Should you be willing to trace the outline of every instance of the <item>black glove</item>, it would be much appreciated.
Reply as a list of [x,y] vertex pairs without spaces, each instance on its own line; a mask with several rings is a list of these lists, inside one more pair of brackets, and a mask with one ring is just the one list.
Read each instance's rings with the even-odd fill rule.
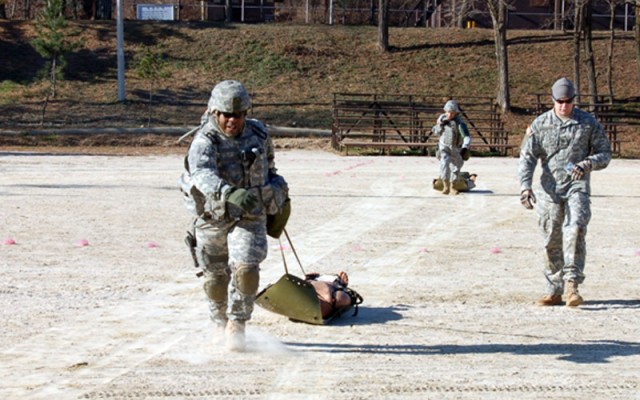
[[592,164],[590,160],[585,160],[580,162],[575,165],[571,172],[571,176],[573,180],[579,180],[583,178],[585,174],[588,174],[592,169]]
[[448,124],[449,120],[445,117],[447,116],[441,116],[438,121],[438,123],[440,126],[444,126]]
[[521,192],[520,202],[525,208],[530,210],[534,208],[533,205],[536,201],[536,199],[531,189],[526,189]]
[[255,208],[258,204],[259,200],[254,194],[247,190],[242,188],[236,188],[231,190],[227,197],[226,201],[242,209],[247,212],[249,212]]
[[470,153],[467,147],[462,147],[460,151],[460,154],[463,160],[466,161],[469,159]]

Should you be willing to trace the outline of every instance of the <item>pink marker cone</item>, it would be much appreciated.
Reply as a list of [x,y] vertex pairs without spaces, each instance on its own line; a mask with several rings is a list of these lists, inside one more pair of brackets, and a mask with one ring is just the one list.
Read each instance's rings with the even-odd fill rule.
[[77,246],[82,247],[88,246],[89,244],[88,240],[84,239],[81,239],[76,242]]
[[16,241],[12,238],[7,238],[3,240],[3,244],[6,245],[15,245],[16,243]]
[[496,247],[494,247],[490,249],[490,253],[493,254],[497,254],[501,253],[501,252],[500,248]]

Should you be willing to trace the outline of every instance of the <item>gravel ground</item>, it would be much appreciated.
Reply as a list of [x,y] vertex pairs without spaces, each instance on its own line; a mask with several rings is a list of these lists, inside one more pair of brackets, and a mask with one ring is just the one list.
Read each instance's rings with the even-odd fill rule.
[[[382,398],[415,399],[640,399],[640,343],[638,271],[640,260],[638,227],[640,187],[634,183],[640,160],[614,160],[608,169],[593,174],[592,220],[588,236],[587,279],[581,289],[586,304],[576,309],[535,307],[534,301],[542,292],[541,240],[534,214],[519,206],[515,158],[471,158],[464,169],[479,175],[476,190],[457,196],[443,196],[429,187],[437,172],[437,161],[429,157],[346,157],[320,150],[279,150],[277,165],[291,185],[293,210],[288,230],[305,270],[326,273],[348,272],[351,286],[365,298],[357,316],[346,314],[326,327],[296,323],[257,307],[248,326],[248,352],[231,354],[214,345],[203,292],[182,239],[190,219],[182,206],[176,180],[182,169],[182,155],[164,154],[134,156],[36,153],[0,151],[0,310],[0,399],[375,399]],[[261,288],[277,280],[284,272],[279,242],[270,239],[270,255],[262,266]],[[289,271],[301,274],[289,245],[283,244]]]

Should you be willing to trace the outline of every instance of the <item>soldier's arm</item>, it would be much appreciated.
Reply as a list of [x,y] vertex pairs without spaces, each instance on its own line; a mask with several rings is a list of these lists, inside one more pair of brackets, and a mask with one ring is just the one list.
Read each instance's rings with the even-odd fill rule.
[[277,175],[277,169],[275,163],[275,152],[271,136],[268,136],[266,140],[265,147],[268,165],[269,177]]
[[525,190],[530,190],[532,187],[532,182],[534,171],[536,167],[539,153],[536,134],[535,136],[535,128],[533,125],[527,129],[527,132],[524,137],[521,149],[518,167],[518,176],[521,186],[520,188],[521,192]]
[[611,159],[611,146],[603,127],[597,120],[592,133],[592,140],[591,144],[592,148],[591,155],[587,159],[591,161],[592,170],[599,170],[607,167]]
[[224,199],[225,194],[233,187],[220,177],[217,165],[217,159],[218,155],[216,149],[211,144],[210,139],[203,135],[197,135],[190,147],[188,156],[189,170],[191,177],[191,181],[194,187],[207,198],[218,200]]
[[464,122],[461,121],[458,125],[459,127],[459,131],[463,139],[463,142],[462,147],[468,148],[471,142],[471,138],[469,130],[467,126]]

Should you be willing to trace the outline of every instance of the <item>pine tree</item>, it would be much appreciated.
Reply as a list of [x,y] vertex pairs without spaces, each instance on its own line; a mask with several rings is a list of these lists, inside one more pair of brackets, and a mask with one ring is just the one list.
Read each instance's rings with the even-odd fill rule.
[[43,75],[47,76],[50,86],[43,106],[41,123],[43,123],[47,105],[50,99],[56,97],[56,88],[57,80],[61,79],[62,73],[68,62],[67,58],[70,53],[83,45],[82,41],[76,38],[80,33],[70,29],[63,13],[63,0],[47,0],[45,6],[37,16],[35,26],[36,34],[36,38],[31,42],[37,52],[46,60],[45,65],[41,71]]
[[162,48],[159,46],[154,48],[148,47],[144,47],[141,51],[137,53],[134,59],[134,62],[138,77],[146,81],[147,81],[149,94],[149,110],[147,127],[151,123],[153,91],[155,86],[159,80],[168,78],[172,75],[168,71],[164,71],[167,65],[162,53]]

